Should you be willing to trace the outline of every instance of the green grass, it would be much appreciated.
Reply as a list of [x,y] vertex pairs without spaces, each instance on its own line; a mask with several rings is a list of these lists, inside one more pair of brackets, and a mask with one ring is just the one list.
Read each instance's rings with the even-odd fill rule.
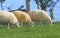
[[44,24],[46,25],[40,25],[42,26],[38,25],[33,26],[35,27],[28,26],[30,25],[25,25],[22,27],[21,28],[15,27],[14,26],[9,29],[8,29],[5,27],[0,27],[0,38],[60,38],[60,24],[59,23],[57,24],[57,23],[52,26],[48,25]]

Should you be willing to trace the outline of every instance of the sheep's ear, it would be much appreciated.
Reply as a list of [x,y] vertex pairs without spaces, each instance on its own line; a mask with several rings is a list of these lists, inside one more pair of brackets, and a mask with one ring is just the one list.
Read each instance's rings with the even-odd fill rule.
[[33,28],[34,24],[33,21],[31,25],[32,25]]

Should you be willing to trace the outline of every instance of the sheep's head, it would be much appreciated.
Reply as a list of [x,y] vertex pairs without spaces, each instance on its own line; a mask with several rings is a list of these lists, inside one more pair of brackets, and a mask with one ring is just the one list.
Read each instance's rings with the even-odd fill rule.
[[20,29],[20,23],[18,22],[14,25],[17,25]]
[[32,20],[29,24],[33,27],[34,25],[32,24],[34,24]]

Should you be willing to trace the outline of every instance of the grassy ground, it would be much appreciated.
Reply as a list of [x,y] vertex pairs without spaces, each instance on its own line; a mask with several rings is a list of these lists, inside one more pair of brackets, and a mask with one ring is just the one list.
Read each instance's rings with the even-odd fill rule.
[[8,29],[5,27],[0,27],[0,38],[60,38],[60,24],[59,23],[57,24],[52,25],[54,26],[47,25],[43,25],[39,26],[41,25],[36,25],[33,27],[26,25],[24,25],[24,26],[20,28],[16,27],[12,27],[9,29]]

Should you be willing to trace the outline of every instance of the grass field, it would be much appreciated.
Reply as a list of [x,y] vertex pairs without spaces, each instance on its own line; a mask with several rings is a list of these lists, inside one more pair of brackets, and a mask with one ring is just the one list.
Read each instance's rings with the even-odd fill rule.
[[21,28],[15,27],[14,26],[9,29],[8,29],[5,27],[0,27],[0,38],[60,38],[60,24],[58,23],[56,24],[52,25],[54,26],[46,25],[47,24],[43,25],[39,26],[41,25],[35,25],[34,27],[28,26],[30,25],[25,25],[22,27]]

